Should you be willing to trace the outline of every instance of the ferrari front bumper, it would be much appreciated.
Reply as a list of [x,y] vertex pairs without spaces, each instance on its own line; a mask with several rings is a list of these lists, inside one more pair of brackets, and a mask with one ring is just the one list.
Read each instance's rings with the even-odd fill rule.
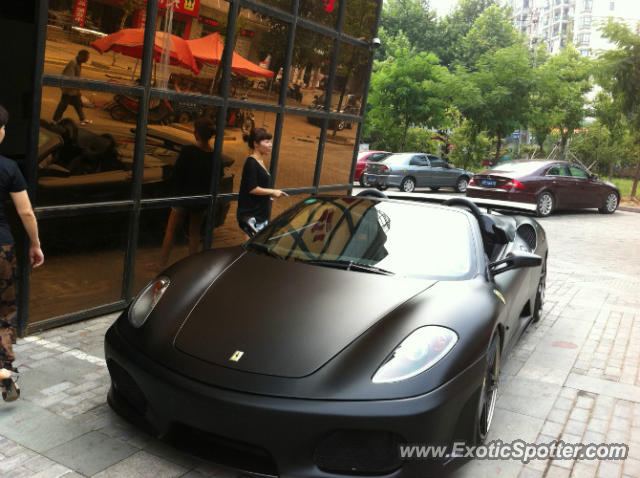
[[[315,400],[286,398],[253,394],[215,387],[189,378],[184,375],[167,369],[145,355],[119,333],[117,323],[108,330],[105,339],[105,355],[112,381],[108,402],[117,412],[158,436],[171,437],[175,431],[198,437],[200,444],[212,443],[210,460],[258,476],[274,476],[302,478],[335,478],[351,476],[372,476],[389,478],[441,476],[456,463],[446,458],[436,459],[400,460],[399,442],[414,445],[448,445],[455,441],[471,442],[473,434],[477,399],[484,369],[484,357],[449,382],[424,395],[402,399],[373,401]],[[365,469],[377,460],[382,465],[374,472]],[[351,459],[353,463],[364,463],[364,469],[349,465]],[[337,454],[327,458],[327,452]]]

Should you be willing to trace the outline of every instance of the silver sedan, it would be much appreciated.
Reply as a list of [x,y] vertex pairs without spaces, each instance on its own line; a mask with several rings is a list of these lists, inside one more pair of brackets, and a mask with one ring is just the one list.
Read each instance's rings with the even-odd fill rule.
[[429,187],[433,190],[437,190],[441,187],[451,187],[460,192],[465,192],[473,172],[451,167],[446,161],[435,155],[424,153],[395,153],[376,163],[368,163],[364,176],[364,184],[383,190],[391,186],[396,187],[405,192],[412,192],[417,187]]

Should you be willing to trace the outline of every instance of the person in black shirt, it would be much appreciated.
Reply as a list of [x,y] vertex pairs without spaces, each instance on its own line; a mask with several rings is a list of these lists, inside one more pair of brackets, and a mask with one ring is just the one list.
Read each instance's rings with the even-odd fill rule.
[[[211,140],[216,131],[214,123],[208,118],[203,117],[196,120],[194,124],[194,134],[196,141],[196,145],[185,146],[181,151],[175,164],[172,181],[172,188],[175,196],[188,196],[208,194],[212,175],[214,158]],[[189,241],[189,255],[198,252],[200,245],[200,232],[206,206],[199,205],[188,207],[175,207],[171,210],[164,237],[158,266],[160,270],[166,268],[175,239],[176,230],[181,226],[187,216],[189,217],[188,237]]]
[[[37,268],[44,263],[44,257],[40,245],[37,223],[27,192],[27,184],[15,162],[0,155],[0,382],[2,386],[2,396],[5,401],[12,401],[20,397],[20,390],[12,378],[12,372],[17,371],[12,365],[15,358],[12,347],[16,342],[17,334],[17,311],[14,286],[16,267],[16,262],[13,238],[4,213],[4,204],[10,196],[30,240],[29,255],[32,266]],[[5,127],[9,119],[8,112],[0,105],[0,144],[5,139]]]
[[284,191],[269,188],[271,177],[264,163],[270,159],[272,148],[272,135],[262,128],[255,128],[247,135],[242,138],[248,143],[251,153],[247,158],[243,167],[237,210],[237,219],[240,227],[250,238],[267,225],[269,217],[269,204],[272,199],[288,195]]

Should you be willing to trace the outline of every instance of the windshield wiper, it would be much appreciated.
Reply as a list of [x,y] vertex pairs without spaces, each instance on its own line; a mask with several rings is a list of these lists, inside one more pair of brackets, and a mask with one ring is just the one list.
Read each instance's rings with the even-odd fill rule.
[[309,264],[321,265],[348,270],[373,273],[384,275],[394,275],[394,273],[390,271],[374,266],[360,263],[348,260],[334,260],[317,259],[313,260],[302,261]]
[[268,245],[261,243],[248,243],[250,244],[243,245],[243,247],[251,249],[277,259],[282,259],[282,257],[271,250],[270,250]]

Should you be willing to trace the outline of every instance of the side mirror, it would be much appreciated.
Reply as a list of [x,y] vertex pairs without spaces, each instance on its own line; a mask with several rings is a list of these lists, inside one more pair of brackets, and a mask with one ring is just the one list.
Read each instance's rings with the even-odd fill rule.
[[542,258],[536,254],[524,252],[519,252],[519,253],[511,255],[506,258],[489,264],[489,270],[492,275],[496,275],[506,271],[526,267],[534,267],[542,265]]
[[591,174],[590,173],[589,178],[592,181],[594,181],[598,180],[598,176],[595,174]]

